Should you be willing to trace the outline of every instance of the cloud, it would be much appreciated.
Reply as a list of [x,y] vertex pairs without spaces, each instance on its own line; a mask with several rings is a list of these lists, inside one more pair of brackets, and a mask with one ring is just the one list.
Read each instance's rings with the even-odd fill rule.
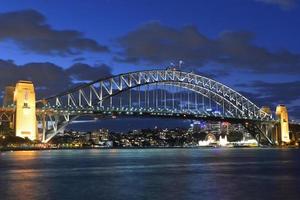
[[[295,106],[294,103],[296,102],[300,103],[300,95],[299,91],[300,85],[300,81],[296,81],[277,83],[273,83],[261,81],[256,81],[246,84],[239,84],[235,86],[239,87],[243,87],[245,91],[247,89],[248,92],[240,91],[243,95],[252,100],[260,106],[269,106],[275,109],[278,104],[283,104],[287,105],[289,111],[292,117],[296,119],[300,119],[299,106]],[[249,93],[249,88],[253,90],[255,90]]]
[[93,67],[87,64],[81,63],[76,63],[66,70],[66,72],[72,79],[79,80],[97,80],[97,79],[111,76],[112,72],[111,68],[107,65],[103,64]]
[[255,81],[248,84],[240,84],[236,86],[242,87],[251,88],[255,89],[256,92],[258,97],[262,99],[267,103],[278,104],[282,104],[286,103],[287,104],[291,103],[296,100],[300,100],[300,95],[299,91],[300,85],[300,81],[296,81],[279,83],[272,83],[261,81]]
[[74,62],[82,62],[86,60],[86,58],[84,57],[77,57],[72,60]]
[[84,37],[82,33],[75,30],[58,30],[54,29],[46,23],[46,17],[39,12],[35,10],[22,10],[13,12],[0,13],[0,41],[11,40],[13,41],[23,49],[27,51],[30,51],[41,54],[69,55],[79,54],[84,51],[101,52],[107,52],[109,51],[107,46],[99,44],[98,42],[92,39]]
[[296,1],[294,0],[254,0],[258,2],[262,2],[264,3],[278,6],[282,9],[287,10],[292,8],[296,5]]
[[111,75],[111,68],[106,65],[102,65],[92,66],[85,64],[75,64],[70,67],[65,69],[52,63],[47,62],[43,63],[30,63],[23,65],[17,65],[10,61],[0,60],[0,89],[2,92],[6,85],[14,85],[19,80],[31,80],[35,85],[38,94],[38,98],[47,97],[51,95],[57,94],[68,89],[72,87],[79,81],[91,81],[95,79],[103,78]]
[[169,63],[173,61],[184,60],[187,66],[202,67],[209,64],[220,66],[228,68],[245,70],[257,73],[284,73],[291,74],[300,72],[300,54],[293,53],[287,50],[283,50],[278,52],[272,52],[262,47],[257,46],[253,42],[255,35],[250,32],[223,32],[216,38],[210,38],[199,32],[195,26],[187,26],[180,29],[171,28],[154,22],[146,24],[127,34],[119,38],[117,41],[122,50],[114,59],[120,62],[137,63],[156,64]]

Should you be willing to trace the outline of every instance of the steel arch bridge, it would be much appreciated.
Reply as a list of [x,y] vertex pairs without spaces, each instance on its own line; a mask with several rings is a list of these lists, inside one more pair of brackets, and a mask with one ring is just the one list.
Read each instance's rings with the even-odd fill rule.
[[131,72],[97,80],[87,84],[76,87],[65,92],[48,98],[37,101],[38,115],[38,119],[42,122],[43,132],[43,141],[47,142],[74,120],[81,116],[86,115],[111,116],[117,115],[157,117],[196,119],[201,119],[236,122],[244,123],[249,130],[263,136],[269,143],[273,143],[266,134],[262,131],[257,132],[261,123],[273,121],[272,116],[264,111],[244,96],[227,86],[212,79],[190,72],[186,72],[174,69],[168,69],[164,70],[148,70]]

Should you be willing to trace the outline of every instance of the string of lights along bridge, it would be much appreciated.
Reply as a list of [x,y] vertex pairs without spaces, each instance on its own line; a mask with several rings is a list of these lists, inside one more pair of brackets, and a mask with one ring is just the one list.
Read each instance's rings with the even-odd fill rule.
[[260,107],[241,94],[227,86],[221,83],[206,77],[190,72],[181,71],[174,68],[170,68],[163,70],[148,70],[131,72],[97,80],[80,86],[50,97],[36,100],[34,86],[32,82],[28,81],[20,81],[13,87],[11,86],[6,88],[3,107],[0,111],[1,121],[10,121],[10,126],[15,130],[16,136],[27,137],[32,140],[39,139],[46,143],[50,141],[54,136],[63,131],[66,126],[75,120],[79,120],[83,116],[117,117],[122,116],[142,117],[171,118],[214,121],[223,121],[242,124],[248,132],[262,144],[275,145],[289,144],[291,142],[289,130],[289,126],[287,110],[284,105],[279,105],[276,110],[277,120],[274,119],[270,110],[268,107]]

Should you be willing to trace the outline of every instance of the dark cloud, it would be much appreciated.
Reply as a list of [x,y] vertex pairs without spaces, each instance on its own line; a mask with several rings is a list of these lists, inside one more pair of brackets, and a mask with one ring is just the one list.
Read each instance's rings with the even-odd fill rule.
[[87,64],[80,63],[76,63],[66,70],[66,73],[71,77],[76,80],[96,80],[100,78],[111,76],[112,72],[111,73],[111,68],[107,65],[103,64],[93,67]]
[[293,8],[296,4],[296,0],[254,0],[258,2],[262,2],[264,3],[278,6],[283,9],[285,10]]
[[[247,92],[243,91],[240,92],[248,98],[252,100],[260,106],[268,106],[272,107],[275,112],[275,107],[279,104],[283,104],[287,105],[291,116],[295,119],[300,119],[300,113],[298,107],[293,105],[295,101],[296,102],[300,103],[300,95],[299,91],[300,85],[300,81],[296,81],[279,83],[272,83],[261,81],[255,81],[248,84],[239,84],[235,86],[240,87],[247,89],[251,89]],[[253,92],[248,92],[251,90]]]
[[30,51],[42,54],[48,54],[69,55],[78,54],[83,51],[104,52],[108,52],[108,47],[100,44],[95,40],[84,37],[82,33],[74,30],[58,30],[54,29],[46,23],[46,18],[42,14],[35,10],[22,10],[20,11],[10,12],[4,13],[0,13],[0,41],[9,40],[13,41],[25,50],[30,50]]
[[292,102],[293,101],[300,99],[300,95],[299,91],[300,85],[300,81],[287,82],[279,83],[272,83],[261,81],[254,81],[254,82],[247,84],[242,84],[236,85],[240,87],[245,87],[252,88],[256,91],[257,95],[266,102],[278,104],[284,104],[284,103],[288,104]]
[[76,62],[82,62],[86,60],[86,58],[82,57],[79,57],[75,58],[71,61]]
[[201,67],[207,64],[212,64],[216,66],[223,66],[222,71],[229,68],[240,69],[258,73],[289,73],[291,74],[300,72],[300,54],[292,53],[286,50],[278,52],[272,52],[264,48],[258,46],[253,43],[255,35],[249,32],[225,32],[215,39],[209,38],[197,30],[196,26],[187,26],[180,29],[176,29],[162,25],[158,23],[149,23],[137,29],[118,39],[118,43],[122,50],[115,59],[121,62],[138,63],[157,64],[168,63],[172,61],[184,60],[187,66]]
[[0,87],[3,92],[4,87],[8,85],[14,85],[19,80],[31,80],[35,85],[38,94],[38,98],[50,96],[66,90],[69,88],[74,87],[78,81],[91,81],[95,79],[103,78],[111,75],[111,70],[109,66],[105,65],[90,66],[85,64],[76,64],[66,69],[63,68],[52,63],[30,63],[23,65],[17,65],[10,61],[0,60]]

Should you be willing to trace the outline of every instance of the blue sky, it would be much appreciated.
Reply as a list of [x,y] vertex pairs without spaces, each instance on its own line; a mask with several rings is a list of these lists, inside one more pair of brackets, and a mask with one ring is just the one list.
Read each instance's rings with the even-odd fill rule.
[[[0,57],[1,61],[0,67],[7,70],[5,76],[12,74],[10,80],[2,78],[0,86],[10,84],[18,78],[31,78],[41,86],[49,87],[49,94],[64,84],[72,84],[71,76],[80,80],[79,69],[93,73],[98,72],[100,77],[105,75],[150,68],[164,68],[171,62],[177,62],[182,57],[185,63],[186,70],[192,70],[209,76],[243,92],[260,105],[265,104],[273,106],[281,102],[288,105],[294,117],[300,119],[299,115],[300,59],[300,2],[296,0],[213,0],[208,1],[200,0],[179,0],[175,1],[167,0],[163,1],[155,0],[105,0],[101,1],[89,0],[82,1],[76,0],[71,1],[65,0],[11,0],[1,1],[0,14]],[[34,74],[29,73],[32,63],[44,63],[44,71],[55,68],[57,72],[64,73],[65,79],[71,79],[56,85],[50,84],[37,79],[38,73]],[[68,33],[61,34],[60,31],[72,31],[73,36]],[[62,40],[66,42],[63,47],[58,43]],[[8,20],[13,19],[10,26],[6,25]],[[146,38],[153,37],[150,42],[145,42]],[[41,46],[46,39],[48,46]],[[44,72],[53,77],[58,75]]]

